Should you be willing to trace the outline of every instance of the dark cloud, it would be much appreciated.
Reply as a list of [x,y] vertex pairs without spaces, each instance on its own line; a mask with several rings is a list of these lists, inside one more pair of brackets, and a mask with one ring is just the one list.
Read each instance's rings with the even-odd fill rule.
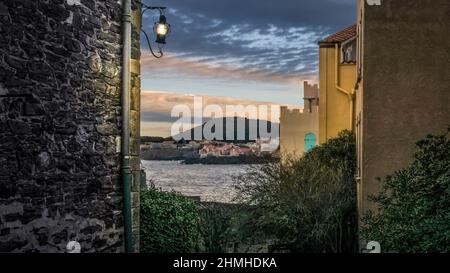
[[191,18],[194,16],[203,16],[210,19],[217,19],[225,21],[229,24],[267,25],[272,24],[284,27],[309,26],[313,25],[332,26],[342,27],[354,21],[356,8],[355,4],[356,0],[165,0],[154,0],[148,1],[143,1],[153,5],[164,5],[176,10],[187,17]]
[[[317,41],[327,35],[354,23],[356,11],[355,0],[165,0],[145,0],[146,4],[157,5],[163,5],[168,7],[167,17],[172,26],[172,34],[168,39],[166,50],[171,55],[193,61],[219,66],[233,66],[239,69],[254,71],[264,71],[279,76],[293,77],[310,76],[317,72],[318,51]],[[159,14],[154,13],[144,17],[144,27],[150,31]]]

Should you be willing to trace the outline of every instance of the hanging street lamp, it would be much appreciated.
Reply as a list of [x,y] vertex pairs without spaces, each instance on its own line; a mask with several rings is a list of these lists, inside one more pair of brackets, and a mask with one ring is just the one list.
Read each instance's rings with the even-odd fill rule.
[[156,42],[159,50],[158,53],[155,53],[152,47],[149,36],[145,30],[141,28],[143,32],[150,50],[151,54],[156,58],[160,58],[164,55],[162,50],[164,45],[166,44],[166,39],[168,35],[169,35],[171,31],[170,24],[167,23],[167,19],[165,13],[166,7],[154,7],[142,4],[142,8],[141,19],[147,11],[152,10],[159,10],[160,16],[158,22],[155,22],[153,30],[156,36]]
[[159,21],[160,22],[155,23],[154,31],[157,36],[156,44],[157,43],[162,44],[166,44],[166,38],[170,33],[170,26],[167,22],[165,15],[161,15]]

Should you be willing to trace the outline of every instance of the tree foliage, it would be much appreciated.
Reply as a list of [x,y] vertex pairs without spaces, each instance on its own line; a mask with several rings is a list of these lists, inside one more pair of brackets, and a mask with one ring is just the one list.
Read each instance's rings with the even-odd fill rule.
[[223,253],[227,251],[226,247],[235,242],[233,234],[233,220],[236,215],[239,215],[241,210],[240,206],[236,204],[208,203],[203,203],[200,207],[200,216],[201,230],[203,241],[202,247],[204,252],[211,253]]
[[200,226],[199,228],[200,219],[198,209],[195,203],[180,195],[175,193],[169,193],[160,191],[154,188],[151,188],[141,193],[141,199],[140,206],[141,210],[140,227],[140,246],[141,252],[148,253],[188,253],[198,251],[200,239]]
[[450,252],[450,151],[449,130],[446,135],[434,136],[429,136],[425,139],[417,143],[418,150],[415,155],[415,160],[406,168],[396,172],[391,176],[387,177],[380,194],[371,198],[379,207],[379,213],[370,213],[363,219],[364,227],[362,233],[365,239],[380,241],[382,248],[387,251],[421,253],[436,252]]
[[254,166],[246,173],[236,178],[236,187],[239,193],[238,200],[252,207],[241,219],[240,231],[245,232],[245,236],[257,240],[262,237],[273,239],[279,244],[288,245],[291,251],[300,252],[355,252],[356,234],[356,184],[354,178],[356,163],[355,139],[352,133],[346,131],[324,145],[315,148],[301,158],[292,158],[281,163],[272,163],[259,166]]

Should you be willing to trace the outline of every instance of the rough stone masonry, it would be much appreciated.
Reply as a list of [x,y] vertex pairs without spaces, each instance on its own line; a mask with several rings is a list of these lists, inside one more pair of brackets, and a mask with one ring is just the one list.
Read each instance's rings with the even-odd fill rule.
[[[120,177],[121,93],[120,87],[121,71],[121,0],[1,0],[0,8],[0,252],[64,252],[68,241],[73,240],[80,242],[83,252],[123,252],[122,189]],[[138,239],[139,213],[139,113],[140,75],[139,60],[140,56],[139,39],[140,17],[138,1],[133,1],[133,14],[131,143],[133,158],[133,220],[136,243]]]

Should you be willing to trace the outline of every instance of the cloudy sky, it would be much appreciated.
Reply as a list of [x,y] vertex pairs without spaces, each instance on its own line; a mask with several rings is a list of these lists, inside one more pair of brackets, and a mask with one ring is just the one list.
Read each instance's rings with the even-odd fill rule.
[[[221,104],[234,102],[242,104],[257,104],[264,102],[285,105],[302,105],[302,81],[317,82],[318,72],[318,49],[317,42],[328,35],[353,24],[356,16],[355,0],[143,0],[150,6],[168,6],[167,17],[172,27],[172,32],[164,49],[165,55],[162,59],[151,58],[143,39],[142,44],[143,55],[142,60],[142,135],[152,135],[169,136],[170,126],[174,119],[170,117],[171,108],[177,103],[192,102],[192,94],[201,95],[211,103]],[[158,13],[149,11],[145,15],[143,23],[144,28],[151,32],[154,23],[158,18]]]

